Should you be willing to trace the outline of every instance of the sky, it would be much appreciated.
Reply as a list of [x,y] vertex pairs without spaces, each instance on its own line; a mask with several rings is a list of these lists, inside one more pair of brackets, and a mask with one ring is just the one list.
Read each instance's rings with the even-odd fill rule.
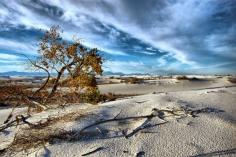
[[25,64],[25,58],[19,54],[24,54],[30,57],[37,56],[38,43],[44,31],[54,25],[58,25],[64,30],[63,37],[66,40],[71,40],[75,37],[83,40],[83,44],[91,48],[97,47],[105,60],[103,67],[104,71],[130,73],[139,73],[162,74],[168,73],[211,74],[221,74],[236,73],[236,0],[0,0],[0,72],[13,71],[27,71],[29,70]]

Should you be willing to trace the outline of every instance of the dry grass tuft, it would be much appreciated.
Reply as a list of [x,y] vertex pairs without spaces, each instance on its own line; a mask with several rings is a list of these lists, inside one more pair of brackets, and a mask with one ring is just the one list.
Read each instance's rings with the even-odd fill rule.
[[2,154],[0,152],[0,155],[5,155],[5,156],[10,154],[8,153],[14,152],[29,151],[34,149],[43,147],[48,143],[53,143],[55,139],[67,140],[71,140],[74,138],[75,132],[73,131],[68,131],[64,130],[58,126],[56,125],[59,123],[64,123],[66,122],[78,120],[78,118],[84,117],[82,116],[84,115],[77,113],[70,113],[59,117],[52,117],[47,119],[47,121],[40,123],[42,122],[40,122],[36,124],[31,124],[27,127],[26,128],[22,128],[15,136],[13,142],[9,145],[10,146],[3,151],[2,150]]

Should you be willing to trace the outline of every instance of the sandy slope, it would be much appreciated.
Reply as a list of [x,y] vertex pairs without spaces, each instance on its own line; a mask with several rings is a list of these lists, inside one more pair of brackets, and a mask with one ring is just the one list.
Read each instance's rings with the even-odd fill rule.
[[[236,87],[221,88],[199,89],[192,84],[192,86],[183,84],[185,90],[175,88],[174,92],[166,92],[160,93],[152,89],[151,93],[139,96],[129,97],[123,99],[94,106],[88,104],[72,105],[63,108],[53,109],[36,114],[27,120],[31,123],[35,123],[45,120],[49,117],[63,116],[69,113],[78,113],[78,118],[72,121],[61,121],[52,125],[53,128],[57,127],[68,131],[72,130],[81,134],[75,134],[74,139],[68,138],[61,140],[54,140],[54,142],[38,149],[33,149],[35,152],[27,154],[30,156],[81,156],[93,152],[87,156],[106,156],[110,157],[117,156],[175,156],[179,157],[196,156],[236,156]],[[213,83],[204,84],[200,87],[211,87],[221,85],[231,85],[223,81],[218,80]],[[9,136],[13,136],[15,130],[8,129],[12,134],[5,134],[1,133],[2,146],[9,144],[5,139]],[[108,119],[114,119],[109,121],[83,129],[84,128],[99,121],[107,120]],[[138,116],[150,115],[155,115],[151,118],[141,118]],[[25,152],[20,152],[15,156],[26,156]],[[1,119],[3,114],[7,110],[0,110]],[[27,128],[27,125],[22,125],[17,129]],[[172,110],[176,110],[173,114]]]

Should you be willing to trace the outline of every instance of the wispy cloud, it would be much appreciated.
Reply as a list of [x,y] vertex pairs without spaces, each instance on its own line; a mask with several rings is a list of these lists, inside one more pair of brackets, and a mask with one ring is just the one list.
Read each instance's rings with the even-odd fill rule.
[[9,54],[0,53],[0,60],[15,60],[19,58],[18,56]]
[[[69,41],[74,34],[85,41],[84,44],[90,47],[97,47],[110,59],[105,65],[109,65],[111,70],[119,71],[148,72],[167,70],[179,71],[184,70],[191,72],[198,67],[207,67],[217,72],[217,68],[226,70],[236,68],[235,64],[229,64],[232,66],[216,66],[223,63],[225,64],[234,62],[236,58],[235,52],[236,48],[236,3],[231,0],[206,0],[202,1],[196,0],[151,0],[147,1],[139,0],[115,0],[117,1],[103,0],[94,1],[88,0],[40,0],[36,1],[32,0],[19,1],[9,0],[2,0],[0,3],[0,53],[22,53],[35,55],[37,48],[37,39],[43,31],[39,29],[46,29],[53,25],[59,25],[65,30],[64,37]],[[135,62],[140,68],[135,67]],[[127,69],[128,65],[132,68]],[[110,61],[114,61],[112,65]],[[16,61],[20,59],[15,58]]]
[[9,51],[11,51],[15,53],[21,54],[36,55],[37,53],[37,48],[36,44],[30,43],[28,43],[17,41],[6,39],[4,39],[0,38],[0,52],[4,50]]
[[125,73],[132,73],[137,72],[142,73],[146,70],[147,70],[148,67],[143,62],[127,61],[109,61],[105,62],[104,68],[106,71],[117,72],[121,72],[120,69],[122,69],[122,72]]

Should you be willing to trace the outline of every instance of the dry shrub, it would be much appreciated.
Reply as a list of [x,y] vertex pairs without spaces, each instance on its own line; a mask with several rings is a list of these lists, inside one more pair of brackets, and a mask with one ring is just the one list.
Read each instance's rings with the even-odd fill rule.
[[[100,102],[110,101],[114,101],[117,97],[122,97],[126,96],[116,95],[111,93],[105,94],[101,94],[97,88],[93,88],[89,89],[83,91],[85,92],[66,91],[62,91],[58,90],[50,99],[49,98],[46,104],[49,107],[53,107],[53,105],[60,106],[64,104],[73,103],[87,103],[96,104]],[[11,107],[20,106],[30,106],[34,111],[40,112],[36,110],[34,110],[35,106],[31,104],[31,100],[32,101],[38,102],[42,104],[44,103],[44,98],[46,98],[48,94],[48,90],[43,90],[34,95],[34,93],[31,89],[29,89],[22,85],[18,85],[14,86],[13,85],[9,86],[2,86],[0,89],[0,104],[3,106],[13,106]],[[29,97],[32,99],[28,100]],[[33,96],[35,97],[31,97],[30,96],[35,95]]]
[[132,96],[136,96],[139,94],[119,94],[109,93],[111,92],[103,94],[102,94],[98,91],[94,91],[96,92],[88,93],[81,93],[79,97],[80,102],[88,102],[92,104],[96,104],[100,102],[104,102],[113,101],[118,100],[116,99]]
[[93,104],[96,104],[102,100],[102,97],[98,89],[93,89],[84,93],[81,93],[79,98],[80,102],[85,102]]
[[120,98],[128,97],[133,96],[138,96],[138,94],[116,94],[112,93],[108,92],[110,93],[103,94],[100,96],[100,100],[101,102],[114,101]]
[[0,80],[0,85],[3,85],[4,83],[4,85],[12,83],[10,82],[12,81],[8,79],[6,80]]
[[190,79],[186,76],[184,75],[182,76],[177,76],[176,79],[179,80],[188,80]]
[[[133,96],[136,94],[115,94],[111,93],[101,94],[97,88],[89,88],[83,92],[78,91],[76,92],[72,90],[70,91],[63,91],[58,90],[45,104],[49,107],[53,105],[62,106],[60,105],[71,103],[87,103],[96,104],[100,102],[114,101],[118,98],[121,98],[129,96]],[[49,92],[46,90],[42,90],[39,92],[35,94],[34,93],[31,88],[27,88],[26,86],[22,85],[11,85],[9,86],[1,86],[0,91],[0,105],[3,106],[10,106],[14,107],[19,106],[26,106],[31,107],[30,110],[40,112],[39,110],[35,110],[37,107],[30,102],[33,101],[37,102],[44,105],[44,101],[47,96]]]
[[118,97],[114,94],[109,92],[109,93],[103,95],[103,101],[115,101],[117,98]]
[[32,92],[25,87],[26,86],[20,85],[3,85],[5,86],[0,86],[0,102],[2,105],[11,106],[25,105],[27,104],[27,100],[26,102],[25,97],[31,93]]
[[135,77],[129,77],[127,78],[122,78],[121,82],[123,83],[132,84],[136,84],[143,83],[144,79]]
[[88,93],[81,93],[79,96],[79,102],[87,102],[92,104],[96,104],[100,102],[103,102],[114,101],[119,98],[122,98],[132,96],[137,96],[137,94],[118,94],[110,93],[102,94],[98,91],[94,91],[96,92]]
[[53,77],[49,79],[48,82],[47,87],[52,87],[53,85],[56,80],[57,79]]
[[179,76],[175,78],[178,80],[182,80],[195,81],[201,81],[199,80],[204,81],[204,79],[200,79],[195,77],[190,78],[184,75],[183,76]]
[[229,76],[228,81],[232,83],[236,83],[236,77],[230,77]]

